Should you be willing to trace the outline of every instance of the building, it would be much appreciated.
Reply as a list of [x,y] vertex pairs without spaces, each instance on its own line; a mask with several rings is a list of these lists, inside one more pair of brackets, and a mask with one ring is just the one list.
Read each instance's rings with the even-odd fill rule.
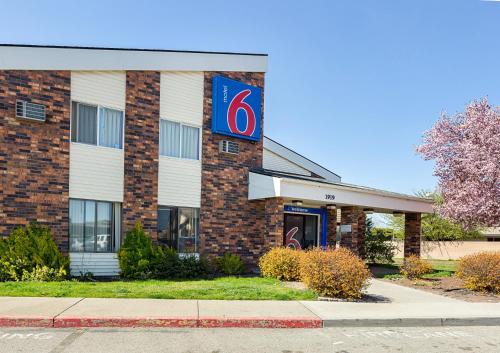
[[500,227],[489,227],[491,228],[487,228],[481,231],[481,233],[486,241],[500,241]]
[[406,214],[405,254],[420,253],[420,213],[432,211],[429,200],[343,183],[338,175],[264,136],[263,94],[267,55],[254,54],[44,46],[1,45],[0,50],[0,170],[2,191],[0,197],[0,234],[6,235],[16,226],[34,221],[50,226],[60,249],[70,254],[72,274],[89,271],[97,275],[118,275],[117,253],[125,232],[139,220],[155,242],[175,247],[181,253],[221,254],[227,251],[238,254],[248,263],[255,265],[260,255],[271,246],[285,245],[303,247],[334,244],[337,225],[337,211],[340,210],[341,244],[362,255],[365,212],[393,212]]

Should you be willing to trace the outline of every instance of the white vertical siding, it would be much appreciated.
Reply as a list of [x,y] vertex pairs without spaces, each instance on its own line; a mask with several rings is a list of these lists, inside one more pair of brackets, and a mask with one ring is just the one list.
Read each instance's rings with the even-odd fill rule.
[[201,126],[203,117],[203,103],[204,81],[204,76],[203,72],[161,72],[160,100],[160,116],[166,119],[178,121],[192,125]]
[[70,171],[69,194],[70,198],[92,199],[106,201],[123,202],[124,184],[124,153],[122,149],[116,149],[78,143],[71,143],[70,148]]
[[71,94],[72,100],[87,103],[97,104],[108,107],[120,110],[125,110],[125,102],[126,76],[125,72],[115,71],[72,71],[71,76]]
[[69,253],[70,261],[70,272],[72,276],[79,276],[88,272],[90,272],[95,276],[118,276],[120,273],[118,257],[116,253]]
[[186,160],[161,156],[160,155],[159,166],[158,195],[158,202],[160,205],[169,206],[200,207],[201,191],[201,161]]
[[284,172],[298,174],[308,176],[312,175],[310,171],[272,152],[267,149],[264,149],[263,154],[263,168],[267,169]]
[[[124,156],[123,150],[76,143],[71,143],[70,150],[70,198],[79,198],[123,202]],[[125,111],[126,75],[124,71],[71,71],[71,100],[104,106]]]
[[[160,106],[160,117],[194,126],[201,127],[203,120],[203,108],[204,76],[203,72],[162,72],[161,77]],[[201,191],[201,155],[198,161],[160,156],[159,163],[158,194],[158,201],[160,205],[182,206],[189,207],[200,207]]]

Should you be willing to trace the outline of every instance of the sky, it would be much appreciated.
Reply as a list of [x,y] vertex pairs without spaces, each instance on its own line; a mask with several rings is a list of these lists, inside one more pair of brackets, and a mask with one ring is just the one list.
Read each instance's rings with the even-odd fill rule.
[[431,127],[443,111],[449,115],[461,111],[469,101],[487,96],[493,106],[500,106],[500,1],[460,0],[430,0],[260,1],[112,1],[2,1],[2,20],[0,24],[0,43],[122,47],[262,53],[269,54],[269,68],[266,75],[264,123],[265,135],[287,146],[340,175],[345,182],[411,194],[422,189],[435,189],[437,181],[432,175],[433,163],[424,161],[415,152],[415,146],[421,142],[423,132]]

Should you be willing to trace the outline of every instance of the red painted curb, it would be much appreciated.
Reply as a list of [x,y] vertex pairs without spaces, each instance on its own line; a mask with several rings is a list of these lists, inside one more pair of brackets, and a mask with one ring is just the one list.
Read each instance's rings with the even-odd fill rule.
[[198,321],[198,327],[207,328],[231,328],[229,327],[238,328],[322,328],[323,324],[321,319],[308,317],[296,317],[292,318],[274,317],[251,317],[231,318],[209,317],[200,317]]
[[0,327],[53,327],[53,319],[44,317],[0,317]]
[[193,317],[177,318],[169,317],[161,318],[116,318],[118,317],[107,318],[103,317],[99,318],[86,317],[82,318],[74,317],[66,317],[64,318],[55,318],[53,327],[57,328],[98,327],[163,327],[176,328],[189,327],[193,328],[197,327],[197,319]]
[[321,319],[312,317],[294,317],[290,318],[276,317],[231,317],[227,318],[215,317],[173,317],[144,318],[108,317],[57,317],[53,319],[49,318],[38,318],[8,317],[6,318],[0,318],[0,327],[42,327],[65,328],[78,328],[82,327],[91,328],[117,327],[140,328],[152,327],[175,328],[323,328],[323,323]]

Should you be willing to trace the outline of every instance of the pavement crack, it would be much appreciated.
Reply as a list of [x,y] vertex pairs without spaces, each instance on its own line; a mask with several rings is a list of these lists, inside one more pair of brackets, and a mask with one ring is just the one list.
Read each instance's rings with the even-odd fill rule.
[[52,325],[54,328],[55,324],[55,319],[71,308],[73,307],[85,299],[86,298],[80,298],[80,299],[62,311],[56,315],[52,318]]
[[78,329],[70,334],[49,352],[50,353],[60,353],[62,352],[69,346],[78,338],[86,332],[86,330],[84,329]]

